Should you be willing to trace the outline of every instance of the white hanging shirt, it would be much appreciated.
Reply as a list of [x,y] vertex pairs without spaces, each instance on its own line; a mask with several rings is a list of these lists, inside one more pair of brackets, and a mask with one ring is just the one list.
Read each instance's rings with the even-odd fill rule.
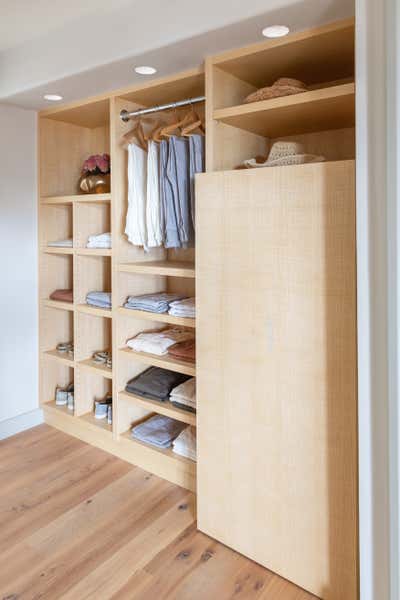
[[162,245],[163,241],[163,228],[160,198],[159,167],[159,153],[160,155],[159,145],[151,139],[148,144],[147,167],[147,199],[146,214],[147,236],[147,243],[148,247],[157,247]]
[[147,152],[135,144],[131,143],[128,147],[128,207],[125,232],[130,242],[135,245],[142,246],[147,250],[146,208],[147,190]]

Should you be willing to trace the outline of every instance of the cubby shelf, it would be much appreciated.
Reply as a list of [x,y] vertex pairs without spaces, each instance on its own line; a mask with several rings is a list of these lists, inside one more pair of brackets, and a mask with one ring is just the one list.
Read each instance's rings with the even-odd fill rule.
[[195,376],[196,372],[195,365],[191,363],[177,360],[172,358],[167,355],[161,356],[141,352],[137,352],[127,347],[119,349],[122,356],[130,358],[133,360],[137,360],[146,364],[168,369],[176,372],[188,375]]
[[190,278],[195,278],[195,267],[194,263],[181,261],[171,261],[167,260],[165,261],[154,261],[131,263],[123,263],[118,266],[118,270],[121,272],[136,273],[146,274]]
[[130,430],[120,436],[120,442],[123,444],[127,443],[135,446],[139,446],[157,454],[163,455],[164,457],[176,462],[186,464],[190,472],[194,475],[196,470],[196,462],[192,461],[192,460],[174,453],[171,448],[165,449],[161,449],[132,438]]
[[44,253],[50,254],[67,254],[71,255],[74,253],[74,249],[71,247],[45,247],[42,249]]
[[154,400],[142,398],[126,391],[122,391],[118,393],[120,399],[136,404],[150,411],[170,417],[190,425],[196,425],[196,414],[175,407],[170,401],[158,402]]
[[112,249],[100,248],[77,248],[75,252],[77,255],[92,256],[112,256]]
[[62,310],[72,311],[72,313],[75,309],[75,308],[73,303],[58,301],[59,300],[44,299],[43,301],[43,305],[50,308],[54,308]]
[[66,405],[57,405],[55,401],[55,400],[52,401],[43,403],[41,408],[46,408],[57,414],[59,414],[72,418],[74,417],[74,413],[73,411],[68,409]]
[[282,97],[225,108],[215,110],[213,116],[214,120],[260,135],[272,138],[341,128],[354,126],[355,120],[355,83],[346,83],[345,84],[313,90],[289,96]]
[[75,309],[79,312],[94,315],[92,316],[97,316],[109,318],[112,318],[112,313],[111,309],[108,309],[96,307],[86,304],[78,304]]
[[194,318],[190,318],[178,317],[171,315],[167,313],[156,313],[120,307],[118,309],[119,314],[126,316],[130,316],[137,319],[149,320],[155,322],[163,322],[175,325],[186,326],[184,327],[194,328],[196,327],[196,323]]
[[112,379],[112,370],[104,366],[104,364],[100,364],[91,359],[88,359],[77,362],[78,366],[109,379]]
[[82,423],[82,421],[88,426],[96,431],[100,429],[111,436],[112,436],[112,424],[108,423],[106,418],[104,419],[96,419],[93,412],[89,412],[79,417],[79,419]]
[[49,205],[50,204],[71,204],[74,202],[87,202],[91,203],[106,202],[111,200],[111,196],[110,192],[105,194],[83,194],[59,196],[55,196],[41,197],[41,204]]
[[55,350],[44,351],[44,356],[50,359],[55,360],[66,365],[70,367],[74,367],[74,358],[69,356],[68,353],[61,353],[54,349]]

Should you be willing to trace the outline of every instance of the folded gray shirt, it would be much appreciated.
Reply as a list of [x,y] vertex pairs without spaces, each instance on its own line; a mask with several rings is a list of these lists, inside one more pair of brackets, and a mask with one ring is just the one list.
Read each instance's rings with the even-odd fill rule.
[[165,369],[157,367],[151,367],[129,381],[126,386],[126,391],[130,392],[145,398],[153,399],[159,401],[164,401],[168,400],[170,394],[173,389],[185,381],[190,378],[190,376]]
[[156,415],[132,428],[131,433],[132,437],[160,448],[167,448],[171,446],[173,441],[187,425],[184,423],[162,415]]

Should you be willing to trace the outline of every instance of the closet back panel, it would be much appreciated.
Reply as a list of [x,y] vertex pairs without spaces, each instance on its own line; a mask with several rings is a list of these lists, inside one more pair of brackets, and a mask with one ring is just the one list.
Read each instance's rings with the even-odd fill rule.
[[353,600],[357,597],[357,501],[355,198],[354,160],[269,169],[205,174],[197,177],[197,246],[196,250],[198,443],[198,525],[201,530],[324,599]]

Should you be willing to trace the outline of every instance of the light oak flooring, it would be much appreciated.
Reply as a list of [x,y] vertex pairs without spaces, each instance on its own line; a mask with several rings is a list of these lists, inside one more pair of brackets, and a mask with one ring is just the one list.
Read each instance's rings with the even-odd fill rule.
[[193,494],[46,425],[42,425],[0,442],[0,599],[5,600],[80,600],[84,599],[101,600],[223,600],[227,599],[288,600],[310,600],[314,597],[196,530]]

